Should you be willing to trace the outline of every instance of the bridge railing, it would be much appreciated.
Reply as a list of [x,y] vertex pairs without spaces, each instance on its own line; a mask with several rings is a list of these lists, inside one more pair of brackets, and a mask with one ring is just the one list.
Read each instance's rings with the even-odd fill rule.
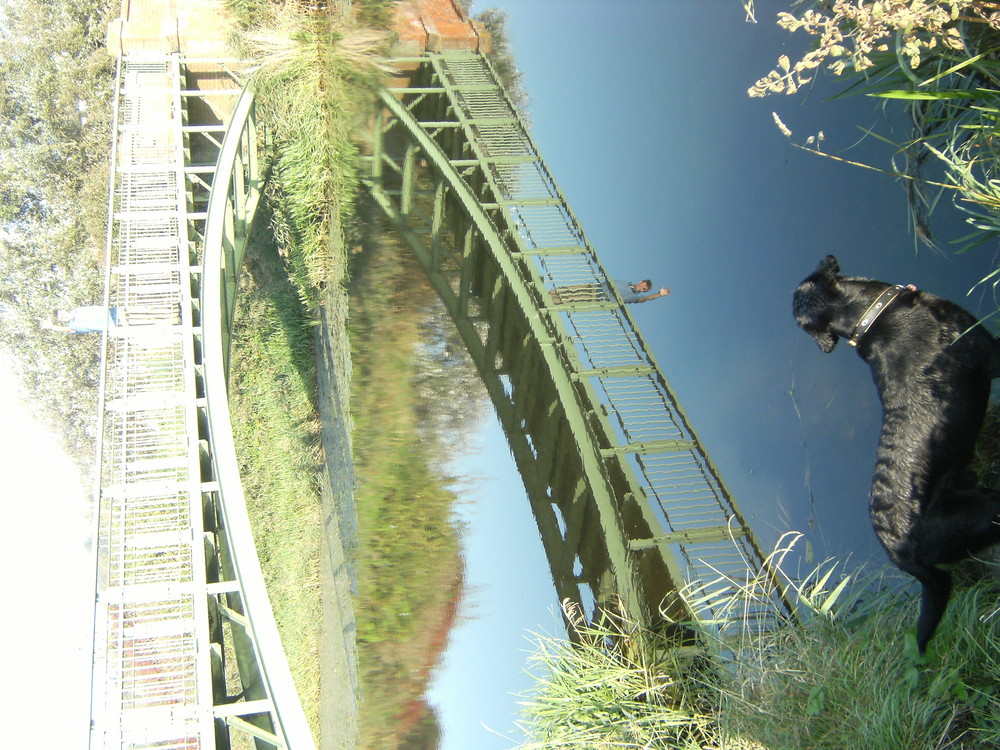
[[176,55],[121,59],[116,82],[105,292],[110,321],[102,335],[101,389],[99,394],[97,476],[94,549],[96,579],[90,747],[165,747],[170,742],[195,743],[214,739],[213,717],[199,705],[203,695],[211,695],[210,628],[202,598],[207,584],[198,454],[188,449],[198,442],[190,309],[184,190],[182,71]]
[[[228,416],[226,374],[236,275],[261,189],[251,96],[243,95],[222,145],[214,137],[226,128],[201,106],[203,122],[191,124],[190,98],[207,96],[198,76],[213,76],[231,60],[182,60],[178,54],[148,53],[123,56],[116,81],[105,296],[110,318],[102,337],[94,549],[95,593],[90,747],[97,748],[227,748],[236,737],[259,748],[314,748],[277,634],[246,516]],[[218,100],[241,93],[235,85],[209,91]],[[211,203],[207,217],[200,200],[208,194]]]
[[238,277],[262,187],[257,162],[257,133],[252,92],[245,89],[239,100],[222,144],[208,205],[201,291],[202,334],[206,413],[210,446],[210,491],[219,528],[219,557],[221,578],[229,583],[224,611],[233,624],[232,635],[246,703],[258,703],[259,712],[241,711],[237,702],[223,720],[271,747],[310,748],[315,746],[289,668],[266,589],[250,524],[235,450],[228,401],[228,378],[230,347]]

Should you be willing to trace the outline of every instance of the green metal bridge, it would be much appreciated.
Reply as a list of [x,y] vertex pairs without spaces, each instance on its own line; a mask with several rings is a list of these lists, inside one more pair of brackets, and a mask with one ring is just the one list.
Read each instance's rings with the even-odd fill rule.
[[[96,529],[96,583],[90,747],[94,748],[314,747],[285,659],[248,524],[228,414],[227,371],[237,277],[261,188],[252,97],[245,92],[219,116],[204,103],[241,94],[226,73],[228,62],[183,59],[176,55],[124,56],[118,78],[108,244],[106,303],[117,310],[117,321],[104,334]],[[408,87],[385,90],[370,135],[365,180],[371,196],[416,254],[456,324],[487,387],[521,473],[560,598],[580,603],[593,616],[619,602],[632,617],[652,628],[674,621],[718,619],[708,605],[691,606],[673,594],[691,581],[713,582],[715,592],[736,591],[750,578],[773,577],[766,558],[679,404],[657,363],[486,60],[476,53],[455,52],[399,61],[411,70]],[[777,597],[745,615],[764,622],[786,603]],[[209,85],[193,71],[219,70]],[[551,292],[587,288],[585,296]]]
[[231,61],[182,59],[176,54],[127,55],[120,60],[116,88],[107,257],[106,304],[117,311],[115,322],[103,335],[95,544],[96,567],[90,747],[101,748],[312,747],[313,740],[291,679],[263,581],[245,507],[229,421],[226,378],[235,282],[260,192],[252,96],[244,94],[228,72]]

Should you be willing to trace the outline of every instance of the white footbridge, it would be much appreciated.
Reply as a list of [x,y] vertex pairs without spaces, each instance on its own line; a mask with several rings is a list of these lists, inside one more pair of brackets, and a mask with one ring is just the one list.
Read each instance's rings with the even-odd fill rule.
[[231,61],[183,59],[179,54],[140,54],[122,56],[117,79],[107,255],[106,304],[117,313],[102,339],[99,469],[95,521],[96,591],[94,615],[90,747],[193,750],[197,748],[310,748],[315,746],[292,681],[266,593],[248,521],[233,448],[227,400],[228,341],[236,276],[260,191],[252,100],[229,73]]

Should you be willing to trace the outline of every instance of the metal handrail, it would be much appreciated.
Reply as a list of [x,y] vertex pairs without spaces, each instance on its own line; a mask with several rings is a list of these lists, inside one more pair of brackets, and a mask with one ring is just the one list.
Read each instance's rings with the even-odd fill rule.
[[[99,575],[99,540],[100,515],[97,511],[102,486],[104,453],[102,439],[104,432],[107,371],[108,333],[106,325],[101,334],[96,437],[94,482],[92,496],[94,507],[92,522],[90,558],[93,573],[94,591],[98,591]],[[106,309],[110,303],[113,233],[113,223],[112,212],[114,204],[115,176],[118,155],[117,138],[119,114],[120,85],[122,61],[120,56],[116,62],[112,111],[108,199],[109,213],[106,226],[106,257],[103,286],[103,304]],[[90,624],[90,643],[94,646],[96,635],[96,610],[92,610]],[[95,694],[93,680],[90,680],[88,705],[93,706]],[[93,742],[93,736],[89,734],[89,743]]]
[[234,179],[239,161],[241,140],[252,121],[254,99],[249,88],[240,97],[222,145],[207,214],[201,295],[206,408],[211,438],[212,465],[218,486],[219,506],[228,534],[234,571],[240,586],[247,622],[247,631],[253,644],[264,683],[279,725],[273,728],[286,747],[298,749],[315,747],[287,662],[265,585],[248,516],[234,445],[229,409],[226,375],[227,352],[223,342],[223,326],[230,334],[232,321],[223,303],[224,273],[232,259],[226,254],[227,232],[227,213],[242,196],[233,196]]

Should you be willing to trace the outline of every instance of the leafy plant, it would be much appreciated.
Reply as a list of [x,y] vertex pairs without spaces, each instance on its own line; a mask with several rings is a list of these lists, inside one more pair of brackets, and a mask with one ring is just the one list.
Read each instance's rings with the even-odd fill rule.
[[[883,104],[898,104],[914,127],[908,140],[899,142],[868,132],[888,142],[894,149],[893,164],[884,171],[901,179],[907,192],[915,235],[931,247],[937,246],[929,219],[943,197],[953,201],[967,214],[974,231],[959,240],[964,251],[995,237],[1000,227],[1000,194],[997,187],[997,152],[995,143],[1000,85],[997,55],[1000,48],[1000,3],[977,0],[919,0],[910,3],[899,0],[841,0],[817,3],[797,15],[780,12],[778,24],[789,31],[802,31],[817,38],[813,48],[795,63],[783,54],[776,68],[750,88],[749,95],[759,97],[775,93],[793,94],[812,81],[816,70],[824,66],[835,75],[847,75],[846,94],[864,94],[878,99]],[[859,164],[822,151],[822,133],[799,146],[827,157]],[[778,122],[786,136],[791,133]]]
[[916,70],[927,57],[963,51],[966,47],[958,21],[994,25],[1000,18],[1000,4],[978,0],[917,0],[910,2],[895,0],[837,0],[831,3],[817,3],[797,16],[789,12],[778,12],[778,26],[790,32],[802,31],[818,39],[812,49],[793,65],[785,54],[780,57],[778,66],[747,91],[751,97],[761,97],[773,93],[796,94],[800,87],[813,81],[813,71],[825,65],[836,77],[847,71],[858,73],[877,67],[886,53],[894,52],[901,70]]

